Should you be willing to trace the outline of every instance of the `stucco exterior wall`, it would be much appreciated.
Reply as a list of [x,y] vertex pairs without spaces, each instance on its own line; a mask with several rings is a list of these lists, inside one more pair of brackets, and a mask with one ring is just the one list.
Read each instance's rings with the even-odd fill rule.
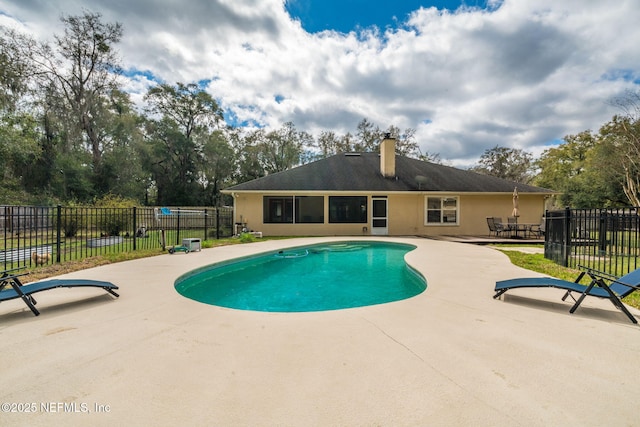
[[[431,193],[435,196],[452,196],[458,198],[458,225],[425,225],[426,197],[430,194],[422,193],[411,194],[391,194],[387,196],[388,204],[388,234],[393,236],[412,235],[434,236],[443,235],[457,235],[484,236],[489,234],[486,217],[491,216],[501,217],[506,223],[514,208],[511,194],[487,195],[477,194]],[[239,193],[234,196],[235,222],[246,224],[247,228],[254,231],[260,231],[265,235],[276,236],[371,235],[371,195],[368,195],[368,220],[366,224],[334,224],[328,222],[329,195],[324,195],[324,224],[275,224],[263,222],[263,194],[253,193]],[[519,223],[540,223],[545,210],[545,199],[543,195],[519,194]],[[312,194],[296,193],[297,197]]]

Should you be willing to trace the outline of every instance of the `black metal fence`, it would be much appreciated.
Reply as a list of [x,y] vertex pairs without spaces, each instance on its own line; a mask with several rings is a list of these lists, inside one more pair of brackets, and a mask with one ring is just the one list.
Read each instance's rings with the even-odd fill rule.
[[640,267],[640,221],[639,208],[609,209],[567,209],[557,211],[547,211],[545,217],[545,257],[552,260],[561,265],[574,268],[581,266],[586,266],[615,275],[623,275]]
[[0,206],[0,266],[4,270],[25,266],[31,267],[80,259],[108,253],[134,251],[140,249],[164,248],[179,244],[186,238],[208,240],[233,236],[233,208],[228,207],[212,208],[162,208],[144,207],[122,208],[90,207],[68,207]]

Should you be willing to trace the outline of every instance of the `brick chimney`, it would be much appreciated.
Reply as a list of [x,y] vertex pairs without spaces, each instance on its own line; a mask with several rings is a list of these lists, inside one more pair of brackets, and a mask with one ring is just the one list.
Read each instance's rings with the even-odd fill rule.
[[382,175],[386,178],[395,178],[395,150],[396,140],[387,133],[384,138],[380,145],[380,170]]

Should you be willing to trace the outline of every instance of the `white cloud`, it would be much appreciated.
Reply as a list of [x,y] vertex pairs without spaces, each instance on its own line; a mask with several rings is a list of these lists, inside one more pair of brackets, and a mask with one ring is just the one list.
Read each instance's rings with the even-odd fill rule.
[[[2,23],[15,19],[42,38],[62,30],[53,17],[80,13],[84,9],[102,13],[105,21],[118,21],[124,25],[124,38],[119,46],[125,69],[145,71],[168,83],[210,80],[209,91],[242,121],[256,121],[275,128],[291,120],[297,128],[317,134],[320,130],[332,130],[338,133],[354,132],[358,122],[365,117],[383,128],[393,124],[401,128],[415,127],[422,150],[439,154],[453,165],[471,165],[484,151],[497,145],[521,148],[537,153],[550,142],[587,129],[596,129],[618,112],[608,101],[628,89],[639,89],[640,52],[635,45],[640,38],[640,8],[631,0],[610,4],[597,0],[492,0],[490,11],[464,7],[456,12],[441,12],[433,8],[416,10],[400,29],[344,34],[329,31],[309,35],[285,13],[282,0],[121,1],[107,0],[42,2],[35,0],[0,0]],[[149,75],[138,75],[126,85],[138,100],[151,82]]]

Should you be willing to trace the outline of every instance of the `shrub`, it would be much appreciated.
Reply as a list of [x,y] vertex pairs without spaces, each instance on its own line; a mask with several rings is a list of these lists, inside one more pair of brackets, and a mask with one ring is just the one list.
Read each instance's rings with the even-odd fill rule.
[[131,210],[127,209],[136,206],[136,200],[128,199],[113,194],[109,194],[95,201],[95,206],[103,209],[98,219],[98,228],[109,236],[118,236],[122,231],[129,230],[131,226],[132,220]]
[[240,238],[241,243],[248,243],[255,242],[255,237],[253,234],[247,233],[241,233]]
[[[60,227],[66,238],[76,237],[79,231],[87,225],[85,219],[87,215],[87,211],[70,202],[69,206],[61,208],[60,223]],[[56,209],[52,210],[54,216],[57,220]]]

